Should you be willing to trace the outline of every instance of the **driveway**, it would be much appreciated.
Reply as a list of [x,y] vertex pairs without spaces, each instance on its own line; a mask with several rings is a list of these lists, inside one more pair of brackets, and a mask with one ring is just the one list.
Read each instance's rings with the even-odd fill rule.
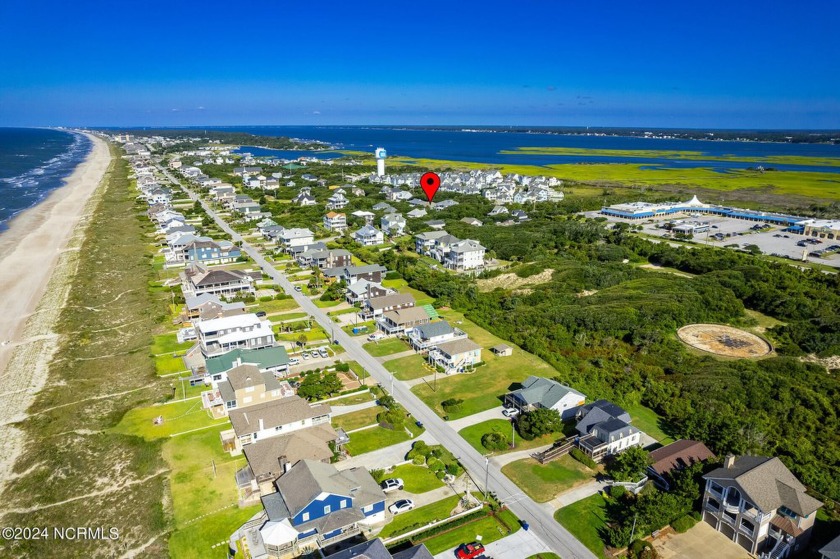
[[416,438],[383,448],[349,458],[334,464],[340,470],[344,470],[353,467],[364,467],[368,469],[387,469],[393,466],[405,462],[405,456],[411,448],[413,443],[418,440],[422,440],[429,444],[437,444],[437,442],[427,431]]
[[[358,411],[376,406],[376,401],[372,400],[371,401],[353,405],[331,405],[332,415],[333,417],[342,415]],[[329,404],[331,402],[325,402]]]
[[593,480],[584,484],[578,486],[558,495],[553,499],[542,505],[553,514],[555,510],[569,505],[598,493],[606,487],[606,483],[601,481]]
[[671,531],[661,536],[652,542],[658,556],[662,559],[707,559],[712,551],[715,559],[747,559],[751,557],[742,547],[714,529],[704,521],[699,521],[693,528],[682,534],[678,534]]
[[472,425],[493,419],[507,419],[502,414],[502,406],[500,406],[481,412],[455,420],[449,421],[448,425],[456,431],[459,431],[464,428]]
[[416,508],[431,504],[457,494],[454,489],[448,485],[420,494],[416,494],[405,491],[395,491],[387,494],[387,506],[400,499],[411,499],[414,503]]
[[[546,553],[550,551],[547,545],[531,530],[521,529],[514,533],[494,542],[490,543],[485,546],[485,555],[494,559],[522,559],[540,553]],[[451,548],[434,556],[434,559],[455,559],[455,548]]]

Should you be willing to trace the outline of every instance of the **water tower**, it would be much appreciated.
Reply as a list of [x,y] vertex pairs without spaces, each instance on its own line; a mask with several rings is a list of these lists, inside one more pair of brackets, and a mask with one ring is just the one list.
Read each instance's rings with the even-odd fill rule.
[[381,177],[385,175],[385,161],[387,154],[385,148],[380,147],[375,149],[375,156],[377,163],[377,175]]

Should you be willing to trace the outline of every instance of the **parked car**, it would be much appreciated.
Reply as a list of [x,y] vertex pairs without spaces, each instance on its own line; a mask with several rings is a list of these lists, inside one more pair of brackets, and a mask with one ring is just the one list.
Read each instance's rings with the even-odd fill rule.
[[396,490],[401,490],[405,487],[402,478],[390,478],[382,481],[380,485],[383,491],[387,493]]
[[264,311],[259,311],[254,314],[258,317],[265,317],[267,313]]
[[289,360],[289,365],[296,365],[300,363],[300,359],[299,359],[295,357],[290,357]]
[[478,542],[471,543],[465,543],[456,548],[455,554],[458,559],[474,559],[482,555],[485,550],[484,546]]
[[504,408],[502,412],[505,417],[512,418],[516,417],[519,413],[519,410],[515,408]]
[[309,353],[307,352],[303,352],[301,355],[304,360],[308,360],[310,357]]
[[322,347],[318,349],[318,351],[319,355],[323,358],[325,358],[329,357],[329,355],[326,349]]
[[412,510],[414,507],[414,502],[410,499],[400,499],[390,505],[388,510],[394,515]]
[[302,287],[300,286],[295,286],[294,289],[297,292],[302,292]]

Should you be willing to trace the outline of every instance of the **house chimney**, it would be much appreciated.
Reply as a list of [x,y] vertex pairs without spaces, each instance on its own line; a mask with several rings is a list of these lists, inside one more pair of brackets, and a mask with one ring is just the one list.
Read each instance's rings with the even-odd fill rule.
[[736,458],[733,454],[727,454],[724,460],[724,468],[729,469],[730,469],[734,466]]

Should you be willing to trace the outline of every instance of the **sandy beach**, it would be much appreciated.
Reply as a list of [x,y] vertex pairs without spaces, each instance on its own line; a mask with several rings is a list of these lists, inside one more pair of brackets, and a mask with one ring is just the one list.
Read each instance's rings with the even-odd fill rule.
[[49,361],[59,341],[52,331],[66,298],[76,265],[75,257],[84,235],[83,219],[93,210],[92,197],[100,184],[111,160],[107,142],[88,134],[93,144],[91,152],[66,180],[65,185],[55,190],[41,203],[17,216],[10,222],[8,230],[0,234],[0,361],[0,395],[4,399],[0,411],[0,479],[8,481],[11,467],[21,448],[20,431],[8,424],[24,419],[26,410],[46,381]]

